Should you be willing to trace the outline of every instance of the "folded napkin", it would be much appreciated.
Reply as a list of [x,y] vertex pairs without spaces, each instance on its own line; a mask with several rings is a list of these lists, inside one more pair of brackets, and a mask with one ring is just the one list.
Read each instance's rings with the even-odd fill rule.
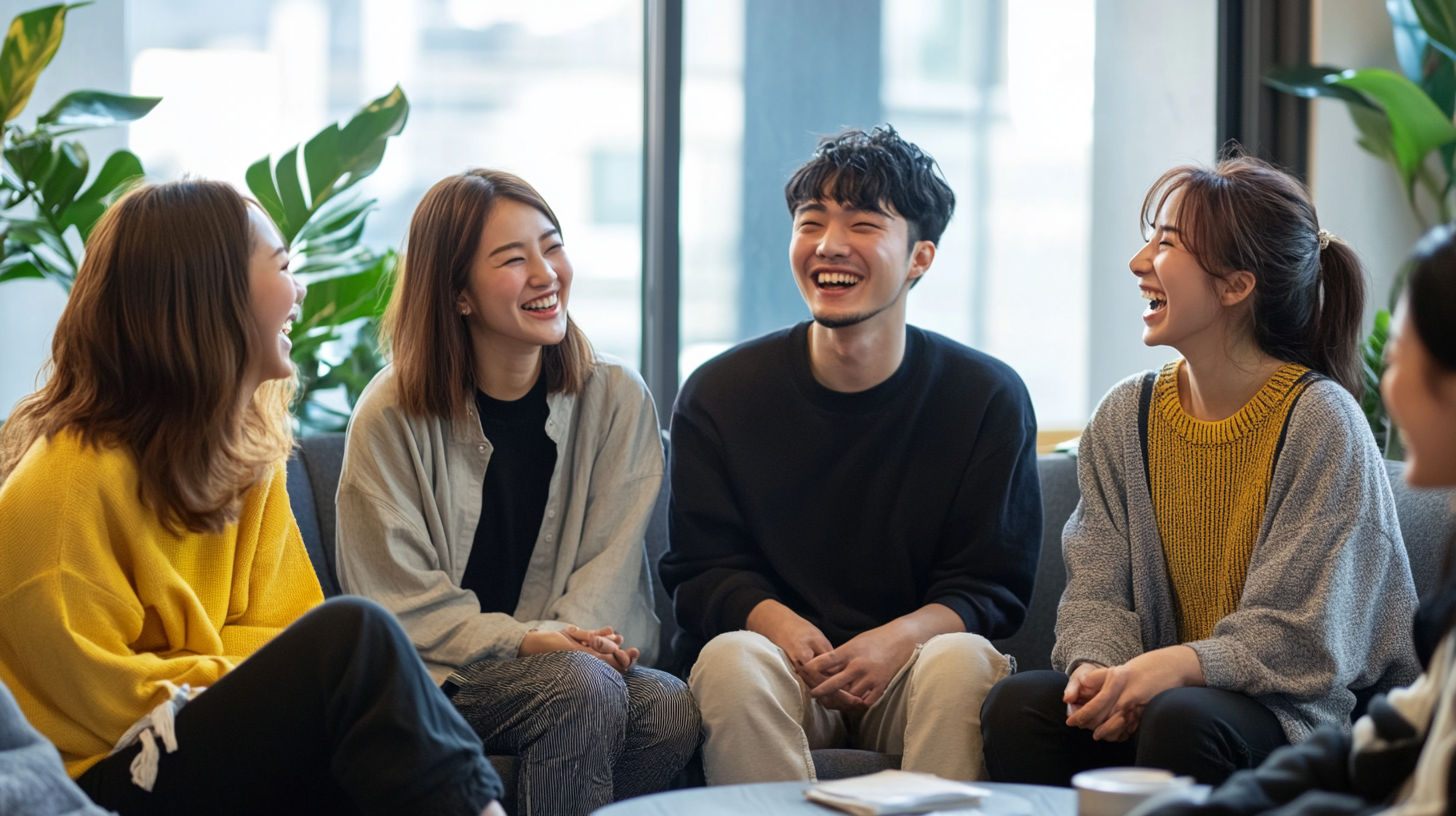
[[965,783],[943,779],[934,775],[887,769],[875,774],[815,784],[804,793],[809,800],[859,816],[883,816],[887,814],[905,814],[978,807],[983,798],[991,795],[990,791]]

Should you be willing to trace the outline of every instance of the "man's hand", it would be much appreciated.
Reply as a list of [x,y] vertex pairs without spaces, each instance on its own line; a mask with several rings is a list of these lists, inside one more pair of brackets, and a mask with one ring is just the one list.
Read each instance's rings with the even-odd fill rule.
[[765,600],[756,605],[746,619],[746,628],[765,637],[785,652],[796,672],[802,673],[802,667],[814,658],[831,651],[832,646],[820,630],[783,604],[774,600]]
[[839,647],[806,663],[800,673],[811,686],[811,696],[827,707],[844,710],[870,707],[882,698],[891,681],[913,654],[916,647],[939,634],[964,631],[964,624],[956,613],[941,604],[930,604],[917,611],[862,633]]
[[1064,700],[1073,693],[1072,682],[1078,682],[1077,697],[1084,702],[1074,711],[1070,699],[1067,725],[1092,730],[1094,739],[1117,742],[1125,740],[1137,729],[1144,707],[1160,692],[1174,688],[1204,685],[1203,671],[1196,652],[1188,646],[1179,645],[1147,652],[1120,666],[1094,668],[1078,677],[1079,671],[1089,663],[1079,667],[1068,687]]
[[634,665],[639,655],[639,650],[635,648],[622,649],[622,637],[614,633],[610,627],[594,631],[579,629],[573,626],[564,631],[550,631],[534,630],[527,633],[518,651],[520,657],[559,651],[580,651],[593,655],[624,674]]

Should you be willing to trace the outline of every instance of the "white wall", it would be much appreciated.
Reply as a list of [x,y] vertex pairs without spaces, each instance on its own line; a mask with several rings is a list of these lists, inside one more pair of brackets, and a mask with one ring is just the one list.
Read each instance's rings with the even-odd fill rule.
[[1215,157],[1217,33],[1215,0],[1098,0],[1096,16],[1095,100],[1092,157],[1091,286],[1090,306],[1088,408],[1094,410],[1110,386],[1133,373],[1160,365],[1176,355],[1169,348],[1148,348],[1142,345],[1140,312],[1145,308],[1127,263],[1143,243],[1139,228],[1140,207],[1148,187],[1166,170],[1185,163],[1211,163]]
[[[1359,252],[1370,282],[1366,324],[1375,310],[1385,307],[1393,276],[1421,229],[1411,214],[1393,168],[1356,146],[1357,133],[1344,102],[1319,98],[1312,105],[1311,183],[1321,226],[1342,238]],[[1383,2],[1376,0],[1315,0],[1314,55],[1316,62],[1344,68],[1380,67],[1400,72],[1392,41],[1392,27]]]
[[[92,89],[126,93],[129,85],[125,52],[125,20],[123,0],[103,0],[68,13],[66,31],[60,50],[39,80],[30,102],[20,119],[27,128],[58,99],[73,90]],[[0,417],[7,415],[16,400],[34,390],[38,373],[49,352],[51,333],[65,303],[65,295],[57,284],[43,280],[22,280],[0,284]],[[126,147],[125,127],[80,134],[94,168],[98,167],[112,151]],[[45,4],[39,0],[0,0],[0,21],[6,25],[17,14]]]

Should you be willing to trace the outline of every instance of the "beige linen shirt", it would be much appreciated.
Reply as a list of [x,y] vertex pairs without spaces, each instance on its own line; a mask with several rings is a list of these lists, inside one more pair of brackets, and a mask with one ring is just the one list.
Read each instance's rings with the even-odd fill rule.
[[549,393],[546,431],[558,450],[545,513],[514,615],[481,612],[475,593],[459,586],[468,562],[481,509],[483,482],[492,452],[471,399],[467,416],[455,420],[409,416],[400,405],[392,365],[381,371],[361,395],[350,423],[338,494],[337,561],[342,589],[380,602],[397,616],[438,684],[458,668],[484,658],[513,658],[528,630],[614,627],[628,646],[641,649],[641,663],[651,666],[656,658],[659,624],[652,607],[652,581],[643,541],[662,478],[663,457],[654,405],[645,385],[634,371],[612,358],[601,355],[580,396]]

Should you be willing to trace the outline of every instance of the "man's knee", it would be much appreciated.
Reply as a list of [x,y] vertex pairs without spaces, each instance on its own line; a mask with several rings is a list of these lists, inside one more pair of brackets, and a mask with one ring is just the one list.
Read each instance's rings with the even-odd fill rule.
[[969,633],[952,633],[934,637],[923,645],[913,668],[914,681],[919,688],[933,685],[964,689],[968,693],[983,696],[997,683],[1010,675],[1014,669],[1011,659],[997,651],[991,643],[982,636]]
[[696,691],[703,682],[713,683],[721,680],[729,682],[734,678],[784,671],[787,667],[786,659],[782,651],[764,636],[751,631],[737,631],[722,634],[715,637],[704,646],[689,675],[689,684]]

